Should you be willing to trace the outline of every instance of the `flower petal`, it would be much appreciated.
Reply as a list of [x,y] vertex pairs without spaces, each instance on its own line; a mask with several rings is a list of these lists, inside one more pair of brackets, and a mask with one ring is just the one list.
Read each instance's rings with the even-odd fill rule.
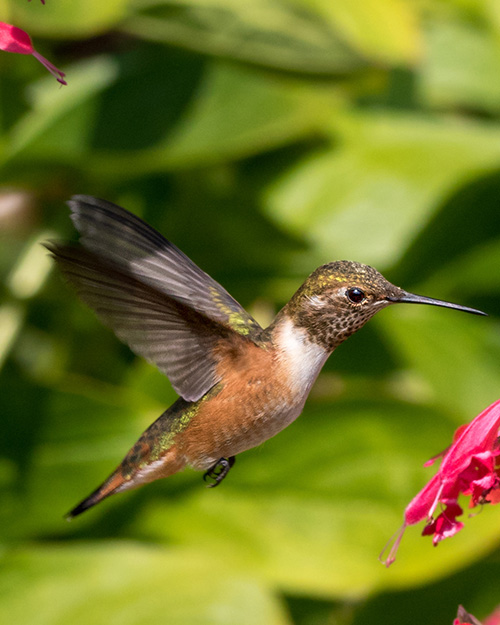
[[25,54],[32,54],[34,50],[30,37],[26,32],[12,25],[0,22],[0,50],[14,53]]
[[452,625],[481,625],[481,623],[472,615],[466,611],[464,607],[460,605],[458,609],[457,616]]
[[[471,507],[488,502],[500,503],[500,468],[496,465],[500,452],[499,438],[498,434],[500,425],[500,399],[489,406],[469,424],[457,429],[452,445],[446,450],[425,464],[430,465],[439,455],[443,455],[441,466],[436,474],[412,500],[405,509],[405,521],[385,562],[387,567],[393,562],[404,531],[407,526],[426,520],[427,524],[423,531],[423,535],[433,535],[433,544],[437,545],[443,539],[454,535],[463,528],[463,523],[456,518],[464,513],[458,502],[459,494],[471,496]],[[445,509],[434,519],[434,513],[440,503]]]
[[34,49],[30,36],[26,32],[12,25],[0,22],[0,50],[14,53],[25,54],[31,54],[46,67],[51,74],[55,76],[58,81],[63,85],[67,84],[64,78],[65,74]]
[[468,464],[471,456],[480,454],[482,452],[491,451],[498,436],[498,431],[500,424],[500,401],[499,399],[476,417],[460,434],[447,453],[444,458],[439,471],[445,481],[450,480],[454,480],[460,471],[464,470]]
[[490,616],[488,616],[484,622],[484,625],[500,625],[500,607],[499,605]]
[[436,474],[418,494],[414,497],[405,510],[405,521],[407,525],[412,525],[431,517],[439,499],[441,492],[439,474]]
[[456,503],[447,505],[444,511],[431,523],[424,528],[422,535],[433,535],[433,543],[435,547],[441,540],[452,536],[463,528],[463,523],[456,520],[456,517],[461,515],[463,511],[461,507]]

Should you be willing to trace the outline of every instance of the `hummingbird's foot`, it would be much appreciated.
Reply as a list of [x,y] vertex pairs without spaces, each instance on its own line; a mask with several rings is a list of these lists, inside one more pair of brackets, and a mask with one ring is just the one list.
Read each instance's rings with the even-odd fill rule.
[[214,482],[206,485],[211,488],[218,486],[227,475],[234,464],[236,459],[235,456],[227,458],[220,458],[217,463],[212,466],[204,475],[203,477],[205,481],[209,478],[213,479]]

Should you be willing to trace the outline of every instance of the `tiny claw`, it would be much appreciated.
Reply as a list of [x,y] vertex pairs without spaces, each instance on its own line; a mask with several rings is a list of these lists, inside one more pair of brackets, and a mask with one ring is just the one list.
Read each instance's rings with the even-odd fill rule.
[[214,482],[206,485],[208,488],[212,488],[218,486],[227,475],[235,462],[235,456],[228,458],[220,458],[208,471],[204,473],[203,478],[206,482],[208,477],[214,480]]

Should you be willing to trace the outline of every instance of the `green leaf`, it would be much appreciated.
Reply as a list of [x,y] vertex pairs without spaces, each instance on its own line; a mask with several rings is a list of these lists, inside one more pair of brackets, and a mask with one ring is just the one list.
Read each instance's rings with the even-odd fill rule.
[[[491,614],[498,604],[498,593],[494,580],[499,579],[500,569],[497,555],[493,555],[440,581],[431,580],[418,587],[378,594],[371,597],[357,610],[354,620],[348,622],[352,625],[372,625],[376,623],[387,625],[422,625],[422,611],[426,606],[425,625],[437,625],[450,624],[457,611],[458,604],[464,605],[472,613],[487,622],[486,616]],[[436,550],[441,550],[441,544]],[[491,585],[486,581],[491,580]]]
[[294,142],[319,132],[330,115],[335,98],[321,90],[311,89],[296,81],[268,76],[251,69],[214,62],[208,69],[195,97],[175,126],[165,137],[160,137],[157,146],[148,150],[138,151],[96,152],[89,166],[96,175],[125,178],[146,173],[196,167],[249,156]]
[[462,254],[455,260],[436,270],[430,278],[426,280],[425,287],[436,292],[440,288],[451,289],[455,293],[460,293],[462,297],[480,294],[486,296],[500,293],[500,275],[491,271],[500,256],[500,240],[493,239],[473,248]]
[[99,0],[59,0],[55,2],[47,2],[45,6],[38,2],[25,3],[11,0],[12,22],[26,30],[33,35],[41,35],[65,38],[86,37],[98,34],[110,28],[126,15],[129,0],[107,0],[103,2]]
[[427,46],[419,82],[419,89],[422,95],[431,106],[442,108],[452,108],[469,107],[496,113],[500,112],[500,86],[497,78],[500,71],[500,42],[488,27],[473,27],[469,24],[451,21],[434,20],[429,26],[426,38]]
[[251,70],[224,64],[213,65],[200,89],[198,97],[177,128],[164,145],[162,160],[175,165],[205,163],[209,160],[243,157],[303,138],[321,129],[331,111],[336,99],[326,92],[309,88],[297,81],[268,76]]
[[[72,527],[63,520],[63,515],[107,477],[146,427],[160,415],[164,408],[144,395],[119,387],[109,386],[82,376],[68,375],[52,382],[57,388],[25,387],[7,372],[1,385],[10,389],[6,409],[13,420],[7,420],[6,426],[9,433],[5,441],[4,455],[12,462],[6,468],[10,477],[5,483],[4,497],[9,503],[0,509],[0,524],[4,540],[48,533],[68,534]],[[37,411],[28,411],[25,405],[26,397],[37,397]]]
[[296,4],[303,5],[311,8],[333,25],[342,36],[346,40],[358,51],[368,57],[381,60],[399,65],[414,63],[420,55],[421,42],[417,16],[415,7],[403,0],[337,0],[333,2],[329,0],[294,0]]
[[1,622],[34,623],[41,625],[60,625],[70,622],[74,625],[108,625],[112,623],[125,623],[129,625],[147,625],[151,623],[173,623],[183,625],[286,625],[289,621],[279,601],[262,585],[249,578],[237,575],[222,560],[217,563],[194,551],[162,548],[131,543],[102,542],[98,543],[20,548],[4,553],[0,562],[1,575],[0,588],[0,618]]
[[443,118],[430,121],[419,116],[347,112],[343,114],[337,113],[331,124],[339,142],[332,148],[309,156],[270,186],[266,204],[267,214],[295,235],[305,237],[315,248],[318,259],[348,258],[374,265],[380,269],[397,262],[415,236],[435,214],[444,198],[456,188],[458,182],[496,169],[500,155],[500,126],[475,123],[454,122]]
[[[81,153],[89,142],[90,122],[93,116],[93,98],[117,77],[117,65],[111,58],[97,57],[73,66],[70,71],[71,75],[71,89],[54,89],[53,77],[46,77],[31,88],[32,110],[25,114],[9,133],[1,162],[5,163],[29,151],[31,156],[37,155],[43,159],[56,155],[68,162],[82,157]],[[65,123],[69,115],[71,122]]]
[[[142,138],[132,135],[129,129],[136,111],[135,107],[130,108],[130,82],[139,82],[146,69],[150,78],[152,69],[140,64],[147,63],[151,56],[146,54],[138,57],[130,70],[120,71],[118,61],[105,57],[76,65],[70,70],[72,83],[71,90],[54,90],[52,83],[45,79],[33,93],[33,110],[24,116],[12,130],[4,152],[5,162],[24,156],[43,161],[47,159],[81,167],[100,179],[110,177],[128,180],[148,173],[202,165],[248,156],[305,138],[319,131],[330,115],[335,99],[333,95],[320,89],[309,88],[297,81],[271,77],[247,68],[215,63],[207,69],[200,84],[193,83],[192,92],[184,95],[184,109],[179,117],[179,91],[186,78],[178,76],[180,88],[158,91],[158,101],[162,101],[163,117],[170,115],[170,119],[158,121],[158,106],[143,107]],[[127,149],[135,144],[152,143],[151,147],[140,149]],[[156,72],[162,72],[161,58],[155,56]],[[103,132],[92,136],[94,125],[103,127]],[[120,145],[119,136],[128,137],[128,145]],[[133,95],[143,99],[143,92]]]
[[438,312],[428,307],[401,307],[396,310],[387,311],[376,320],[384,330],[388,341],[399,356],[407,365],[418,372],[431,391],[434,402],[456,415],[457,424],[469,421],[498,397],[498,381],[500,377],[500,350],[497,339],[498,329],[490,320],[442,310]]
[[143,1],[137,0],[136,7],[147,12],[136,14],[123,24],[123,30],[151,41],[173,44],[208,54],[245,61],[271,68],[305,73],[333,75],[353,69],[361,65],[359,56],[350,51],[321,13],[295,6],[290,2],[281,2],[277,0],[253,0],[250,4],[236,0],[149,0]]

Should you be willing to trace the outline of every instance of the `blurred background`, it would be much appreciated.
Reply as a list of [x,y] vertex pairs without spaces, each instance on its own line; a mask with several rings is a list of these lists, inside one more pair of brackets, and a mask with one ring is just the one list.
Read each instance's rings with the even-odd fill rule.
[[[67,73],[68,87],[60,87],[32,57],[0,52],[0,397],[0,621],[7,623],[122,625],[349,625],[452,624],[459,602],[482,620],[500,601],[500,510],[494,507],[466,520],[465,530],[435,548],[416,526],[407,531],[395,564],[387,571],[376,558],[402,522],[404,507],[434,472],[422,463],[448,445],[457,426],[470,420],[500,395],[500,5],[493,0],[51,0],[0,0],[0,19],[29,31],[38,50]],[[64,202],[74,193],[89,193],[126,206],[164,233],[266,325],[316,266],[342,257],[370,264],[408,290],[480,308],[491,314],[486,319],[439,308],[402,306],[385,310],[333,354],[320,377],[301,418],[277,437],[243,455],[221,488],[206,490],[200,473],[190,471],[110,499],[68,524],[62,516],[111,472],[139,435],[176,398],[167,380],[118,341],[75,296],[54,270],[40,241],[75,237]]]

